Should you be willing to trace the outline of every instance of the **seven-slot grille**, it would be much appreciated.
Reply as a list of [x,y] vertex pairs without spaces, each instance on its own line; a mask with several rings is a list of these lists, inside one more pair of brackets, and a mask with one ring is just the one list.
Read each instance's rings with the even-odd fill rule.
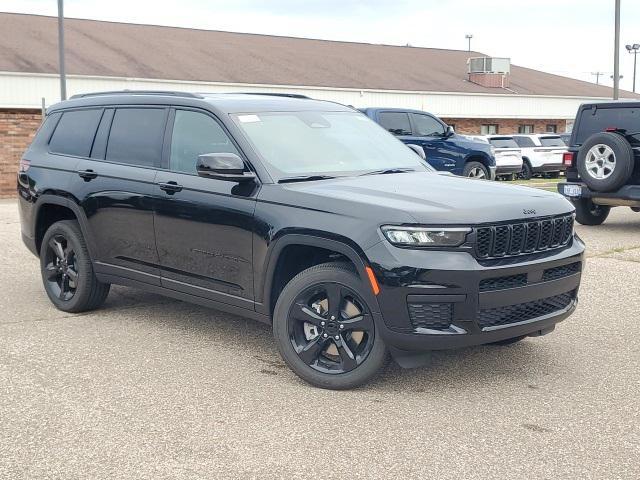
[[573,233],[573,215],[566,215],[557,217],[502,225],[476,227],[476,252],[479,258],[489,258],[509,256],[542,251],[563,246],[569,243]]

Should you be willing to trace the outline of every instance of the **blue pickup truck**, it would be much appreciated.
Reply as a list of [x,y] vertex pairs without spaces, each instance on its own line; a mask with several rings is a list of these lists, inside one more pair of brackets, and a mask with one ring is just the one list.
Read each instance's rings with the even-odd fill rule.
[[452,128],[433,115],[423,111],[388,108],[365,108],[359,110],[407,144],[421,146],[425,153],[427,162],[436,169],[442,171],[448,171],[456,175],[493,180],[496,174],[496,164],[493,149],[488,143],[475,140],[455,133]]

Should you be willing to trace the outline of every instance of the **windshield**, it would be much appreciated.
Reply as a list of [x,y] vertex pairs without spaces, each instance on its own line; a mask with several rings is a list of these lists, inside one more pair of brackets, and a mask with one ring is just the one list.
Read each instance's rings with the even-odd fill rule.
[[493,138],[488,141],[496,148],[519,148],[518,144],[516,143],[514,139],[510,138]]
[[391,169],[408,169],[428,172],[433,170],[413,151],[364,115],[357,112],[273,112],[253,114],[239,114],[231,116],[246,135],[262,158],[271,175],[279,179],[295,176],[322,175],[343,176],[360,174],[373,171]]
[[562,139],[558,136],[559,137],[540,137],[541,146],[546,147],[564,147],[566,146]]

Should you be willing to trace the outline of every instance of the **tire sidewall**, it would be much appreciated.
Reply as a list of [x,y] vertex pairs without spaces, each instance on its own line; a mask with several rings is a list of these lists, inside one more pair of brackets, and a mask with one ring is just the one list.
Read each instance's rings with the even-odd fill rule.
[[315,370],[302,361],[294,349],[289,337],[288,318],[290,307],[301,292],[319,283],[335,283],[340,284],[354,291],[366,305],[370,312],[373,311],[363,290],[363,285],[356,275],[346,268],[337,267],[332,263],[309,268],[302,272],[287,284],[279,296],[274,310],[273,321],[273,332],[280,355],[290,368],[302,379],[320,388],[337,389],[347,389],[356,387],[365,383],[377,374],[386,361],[387,350],[376,323],[374,330],[374,343],[371,350],[363,363],[349,372],[338,374],[327,374]]
[[600,205],[597,206],[598,214],[592,213],[592,208],[596,207],[589,198],[582,198],[573,202],[576,209],[576,221],[582,225],[593,226],[602,224],[606,220],[612,207]]
[[[629,180],[633,172],[634,162],[633,151],[630,144],[621,135],[614,133],[604,132],[591,135],[580,148],[578,152],[577,167],[580,177],[589,188],[596,191],[610,191],[617,190]],[[597,144],[601,144],[609,146],[614,152],[616,159],[616,166],[610,176],[605,179],[594,179],[588,172],[586,166],[586,158],[589,150]]]
[[[47,231],[43,238],[40,251],[40,266],[42,279],[45,291],[51,301],[58,309],[71,312],[79,310],[79,306],[85,305],[91,293],[90,288],[91,286],[89,281],[92,277],[93,273],[90,257],[84,244],[78,224],[74,221],[67,220],[54,223]],[[66,301],[62,300],[52,293],[49,289],[45,273],[47,245],[54,235],[63,235],[72,246],[75,254],[76,266],[78,276],[78,280],[76,290],[72,298]]]
[[468,178],[473,178],[469,176],[470,171],[474,168],[481,168],[483,171],[485,175],[485,180],[489,180],[489,172],[487,168],[481,163],[476,161],[473,161],[466,163],[463,172],[464,176]]

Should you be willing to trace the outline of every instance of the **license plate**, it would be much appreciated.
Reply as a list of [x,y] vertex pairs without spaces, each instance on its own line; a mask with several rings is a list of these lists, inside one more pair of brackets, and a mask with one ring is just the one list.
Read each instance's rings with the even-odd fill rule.
[[581,186],[579,185],[572,185],[568,184],[563,186],[563,192],[565,196],[572,197],[579,197],[581,194]]

